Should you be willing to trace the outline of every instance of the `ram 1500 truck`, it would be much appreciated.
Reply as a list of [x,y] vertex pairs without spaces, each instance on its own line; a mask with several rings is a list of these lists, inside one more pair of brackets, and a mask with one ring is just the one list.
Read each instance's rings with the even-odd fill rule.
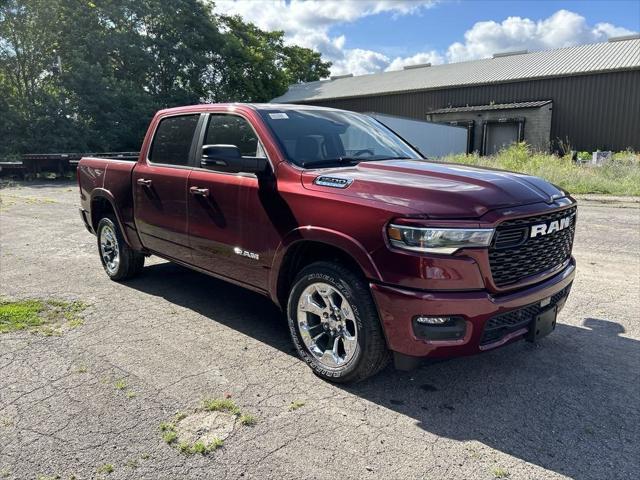
[[322,378],[338,382],[357,381],[377,373],[393,355],[397,368],[411,368],[421,357],[451,357],[487,351],[522,338],[535,341],[552,331],[570,290],[576,269],[571,252],[575,229],[576,203],[566,192],[536,177],[494,170],[430,162],[391,130],[367,115],[313,106],[268,104],[214,104],[169,109],[157,112],[148,129],[137,162],[88,157],[81,160],[78,169],[82,218],[87,229],[95,235],[102,265],[110,279],[120,282],[141,272],[146,256],[155,255],[266,295],[285,311],[292,339],[301,358]]

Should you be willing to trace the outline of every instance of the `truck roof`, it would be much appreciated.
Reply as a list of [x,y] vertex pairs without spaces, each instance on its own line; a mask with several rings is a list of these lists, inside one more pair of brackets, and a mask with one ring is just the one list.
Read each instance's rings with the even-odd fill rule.
[[312,105],[291,104],[269,103],[248,103],[235,102],[231,103],[218,103],[200,104],[162,109],[157,113],[169,113],[201,111],[206,111],[211,107],[218,106],[239,107],[239,106],[257,110],[311,110],[337,111],[339,109]]

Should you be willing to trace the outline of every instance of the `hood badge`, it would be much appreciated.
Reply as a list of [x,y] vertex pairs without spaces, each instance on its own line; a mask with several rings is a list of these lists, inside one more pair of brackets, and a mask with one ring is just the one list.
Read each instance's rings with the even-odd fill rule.
[[560,193],[561,194],[553,194],[549,195],[549,197],[547,201],[548,204],[550,204],[554,202],[558,199],[562,198],[564,195]]
[[330,176],[320,176],[315,178],[313,183],[320,186],[323,186],[343,189],[348,187],[353,181],[352,179]]

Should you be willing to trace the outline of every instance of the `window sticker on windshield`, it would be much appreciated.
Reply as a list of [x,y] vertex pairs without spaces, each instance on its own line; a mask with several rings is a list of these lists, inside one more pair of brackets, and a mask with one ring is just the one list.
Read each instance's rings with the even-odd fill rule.
[[271,119],[275,119],[273,120],[280,119],[287,119],[289,118],[287,114],[285,113],[270,113],[269,115]]

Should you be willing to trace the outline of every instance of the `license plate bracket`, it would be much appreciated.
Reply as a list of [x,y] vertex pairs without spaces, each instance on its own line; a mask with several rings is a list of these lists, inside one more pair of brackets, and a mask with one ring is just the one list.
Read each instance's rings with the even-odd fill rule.
[[535,317],[531,323],[526,337],[529,342],[536,342],[540,339],[549,334],[555,329],[557,314],[557,307],[555,306],[544,311]]

